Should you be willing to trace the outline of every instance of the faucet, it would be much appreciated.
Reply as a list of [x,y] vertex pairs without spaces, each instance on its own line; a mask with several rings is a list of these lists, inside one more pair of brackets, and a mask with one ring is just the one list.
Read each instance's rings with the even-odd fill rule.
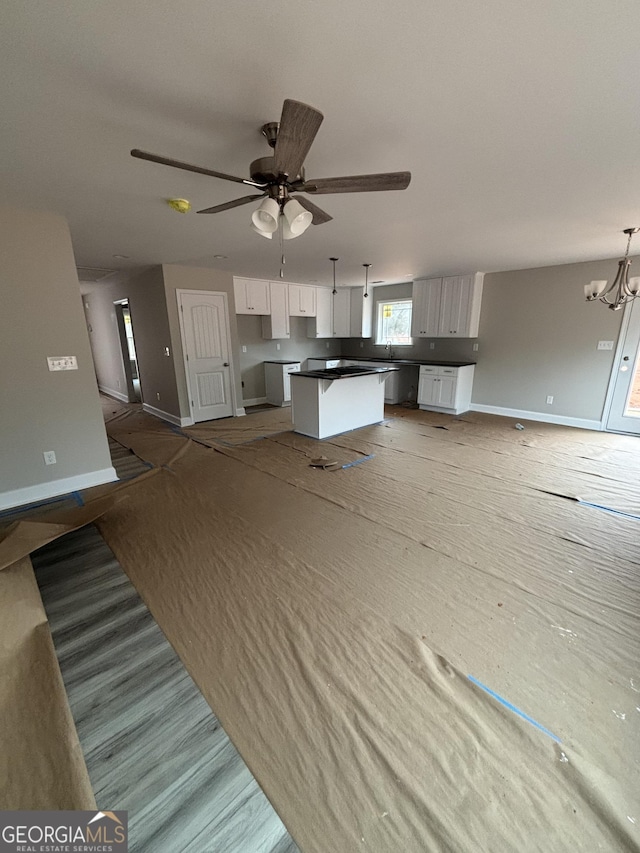
[[385,350],[388,350],[390,360],[391,359],[393,359],[393,351],[392,344],[391,340],[387,340],[385,347]]

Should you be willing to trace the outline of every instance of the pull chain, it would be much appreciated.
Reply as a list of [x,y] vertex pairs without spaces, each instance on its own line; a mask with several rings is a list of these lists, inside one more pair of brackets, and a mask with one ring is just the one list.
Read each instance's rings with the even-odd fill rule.
[[283,240],[283,215],[279,214],[278,225],[279,237],[281,253],[281,266],[279,276],[281,279],[284,278],[284,270],[283,268],[286,262],[284,251]]

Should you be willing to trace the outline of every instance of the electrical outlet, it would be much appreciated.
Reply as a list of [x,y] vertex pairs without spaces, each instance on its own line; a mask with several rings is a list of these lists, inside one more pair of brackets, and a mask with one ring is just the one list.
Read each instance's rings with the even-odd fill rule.
[[478,343],[474,343],[472,348],[474,352],[477,352],[479,348],[479,347]]
[[276,343],[276,350],[279,351],[280,351],[281,347],[280,343]]
[[46,465],[52,465],[57,463],[55,451],[44,451],[43,454],[44,460]]
[[165,346],[164,349],[164,355],[168,357],[170,357],[170,348],[167,346]]
[[247,353],[247,346],[245,345],[242,346],[242,351],[243,353]]
[[62,356],[60,357],[48,357],[47,359],[49,371],[78,370],[77,358],[74,356]]
[[613,350],[614,341],[606,341],[602,340],[604,341],[599,341],[597,347],[598,350]]
[[430,349],[433,350],[435,349],[435,343],[433,342],[431,342],[429,346]]
[[157,401],[160,401],[161,397],[160,392],[156,392],[156,395]]
[[327,340],[326,344],[326,348],[328,349],[330,348],[330,344]]
[[550,395],[546,397],[546,403],[549,405],[553,404],[554,398],[552,395]]
[[360,348],[364,348],[364,343],[362,340],[360,343]]
[[120,388],[121,384],[121,382],[119,378],[116,378],[116,384],[117,388]]

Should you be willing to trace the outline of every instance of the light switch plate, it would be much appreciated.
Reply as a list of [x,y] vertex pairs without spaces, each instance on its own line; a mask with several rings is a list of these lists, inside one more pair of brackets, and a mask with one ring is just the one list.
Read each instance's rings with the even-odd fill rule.
[[247,346],[245,345],[242,346],[242,351],[243,353],[247,353]]
[[472,348],[474,352],[477,352],[479,348],[479,347],[478,343],[474,343]]
[[48,357],[47,359],[49,371],[76,370],[78,369],[77,358],[74,356],[65,356],[61,357]]
[[599,341],[597,347],[598,350],[613,350],[614,341]]

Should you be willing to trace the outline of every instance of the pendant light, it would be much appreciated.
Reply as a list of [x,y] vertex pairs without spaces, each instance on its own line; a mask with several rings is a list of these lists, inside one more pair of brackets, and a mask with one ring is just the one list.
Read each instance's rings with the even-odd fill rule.
[[333,286],[332,295],[336,295],[337,291],[336,286],[336,262],[340,259],[335,257],[331,257],[330,260],[333,264]]
[[368,277],[369,269],[372,265],[370,263],[366,263],[362,265],[365,267],[365,279],[364,298],[368,298]]
[[631,237],[640,230],[638,227],[624,229],[623,233],[628,235],[627,247],[624,258],[620,260],[616,276],[612,284],[607,288],[608,280],[601,280],[593,281],[583,287],[587,301],[594,301],[598,299],[609,306],[613,310],[617,310],[640,295],[640,277],[629,278],[629,269],[632,261],[628,259]]

